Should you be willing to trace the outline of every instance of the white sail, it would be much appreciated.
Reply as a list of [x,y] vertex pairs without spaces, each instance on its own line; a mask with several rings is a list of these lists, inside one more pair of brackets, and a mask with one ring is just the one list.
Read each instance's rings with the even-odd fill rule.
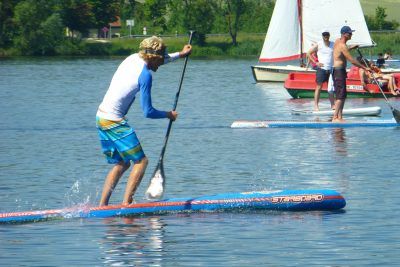
[[355,31],[352,36],[352,39],[347,42],[348,45],[355,44],[362,46],[374,46],[370,36],[359,0],[302,0],[302,5],[303,45],[303,52],[306,53],[312,46],[315,43],[322,40],[321,32],[328,30],[331,35],[330,40],[333,41],[340,37],[340,29],[345,25],[349,26]]
[[[340,29],[345,25],[349,26],[355,31],[351,40],[346,44],[358,44],[361,46],[370,46],[374,45],[370,36],[359,0],[277,0],[275,6],[259,61],[262,62],[279,62],[296,59],[301,57],[301,53],[305,53],[310,49],[312,45],[322,39],[321,33],[326,30],[330,32],[332,41],[340,37]],[[299,16],[299,7],[301,7],[301,16]],[[301,38],[303,42],[302,48],[300,43]],[[300,28],[300,20],[302,24]]]
[[275,6],[269,26],[266,37],[260,57],[260,62],[276,62],[290,60],[299,58],[300,48],[299,49],[300,37],[300,32],[297,0],[276,0]]

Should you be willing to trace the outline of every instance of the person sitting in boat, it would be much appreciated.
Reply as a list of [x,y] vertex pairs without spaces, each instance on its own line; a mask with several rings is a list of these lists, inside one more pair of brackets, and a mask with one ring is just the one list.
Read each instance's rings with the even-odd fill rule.
[[378,59],[376,60],[376,64],[378,68],[384,68],[385,62],[385,60],[382,53],[379,53],[378,55]]
[[383,80],[387,80],[389,90],[393,95],[397,95],[400,93],[400,89],[398,87],[397,89],[396,80],[393,74],[387,73],[382,73],[381,69],[372,62],[370,62],[370,67],[373,72],[374,77],[377,77]]
[[391,52],[387,51],[384,56],[384,59],[387,60],[391,60],[392,58],[392,56]]
[[363,86],[366,91],[370,92],[366,84],[376,84],[381,87],[381,88],[386,86],[393,95],[397,95],[400,89],[396,88],[396,84],[394,76],[391,74],[382,74],[381,70],[374,64],[365,59],[358,57],[357,60],[362,64],[368,67],[372,70],[370,71],[366,71],[363,69],[359,68],[360,79]]

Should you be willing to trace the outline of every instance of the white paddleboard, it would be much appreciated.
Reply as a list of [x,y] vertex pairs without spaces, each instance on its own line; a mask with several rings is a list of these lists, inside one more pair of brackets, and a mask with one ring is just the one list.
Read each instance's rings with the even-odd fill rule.
[[400,127],[400,123],[397,123],[394,118],[389,120],[361,120],[357,121],[335,122],[328,121],[308,120],[263,120],[265,121],[259,120],[252,121],[250,120],[243,120],[235,121],[231,124],[231,128],[340,128],[363,127]]
[[[359,108],[355,108],[343,109],[343,115],[360,116],[376,116],[380,115],[381,111],[381,108],[377,106],[373,107]],[[330,109],[331,110],[322,110],[318,111],[310,110],[301,110],[293,109],[291,114],[298,115],[305,115],[326,116],[333,116],[334,110]]]

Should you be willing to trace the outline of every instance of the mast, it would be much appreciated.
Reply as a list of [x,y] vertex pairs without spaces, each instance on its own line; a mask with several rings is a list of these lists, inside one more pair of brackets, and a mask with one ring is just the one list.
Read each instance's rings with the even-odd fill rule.
[[299,27],[300,31],[300,57],[299,62],[300,66],[304,66],[303,49],[303,26],[302,19],[303,21],[302,12],[302,0],[297,0],[298,10]]

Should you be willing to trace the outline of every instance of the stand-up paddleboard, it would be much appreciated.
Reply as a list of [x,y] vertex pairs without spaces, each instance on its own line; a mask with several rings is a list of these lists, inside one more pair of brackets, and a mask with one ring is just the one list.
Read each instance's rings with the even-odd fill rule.
[[[343,115],[356,116],[376,116],[380,115],[381,111],[381,108],[377,106],[372,107],[360,108],[343,109]],[[335,111],[331,109],[329,110],[321,110],[317,111],[311,110],[303,110],[293,109],[291,114],[298,115],[305,115],[326,116],[333,116],[334,112]]]
[[297,120],[271,120],[257,121],[243,120],[235,121],[231,124],[231,128],[341,128],[364,127],[399,127],[400,123],[396,123],[395,119],[387,120],[378,120],[377,119],[373,120],[347,121],[345,122],[334,122],[328,121],[308,120],[301,121]]
[[294,211],[325,210],[336,210],[344,208],[346,204],[345,199],[337,192],[333,190],[284,190],[269,192],[264,191],[256,192],[228,193],[194,198],[173,198],[160,201],[131,204],[132,205],[114,205],[99,207],[79,207],[49,210],[17,212],[5,213],[0,213],[0,223],[17,223],[41,221],[53,219],[74,218],[102,218],[120,216],[133,216],[153,214],[178,213],[187,212],[245,210],[258,209],[271,210]]

